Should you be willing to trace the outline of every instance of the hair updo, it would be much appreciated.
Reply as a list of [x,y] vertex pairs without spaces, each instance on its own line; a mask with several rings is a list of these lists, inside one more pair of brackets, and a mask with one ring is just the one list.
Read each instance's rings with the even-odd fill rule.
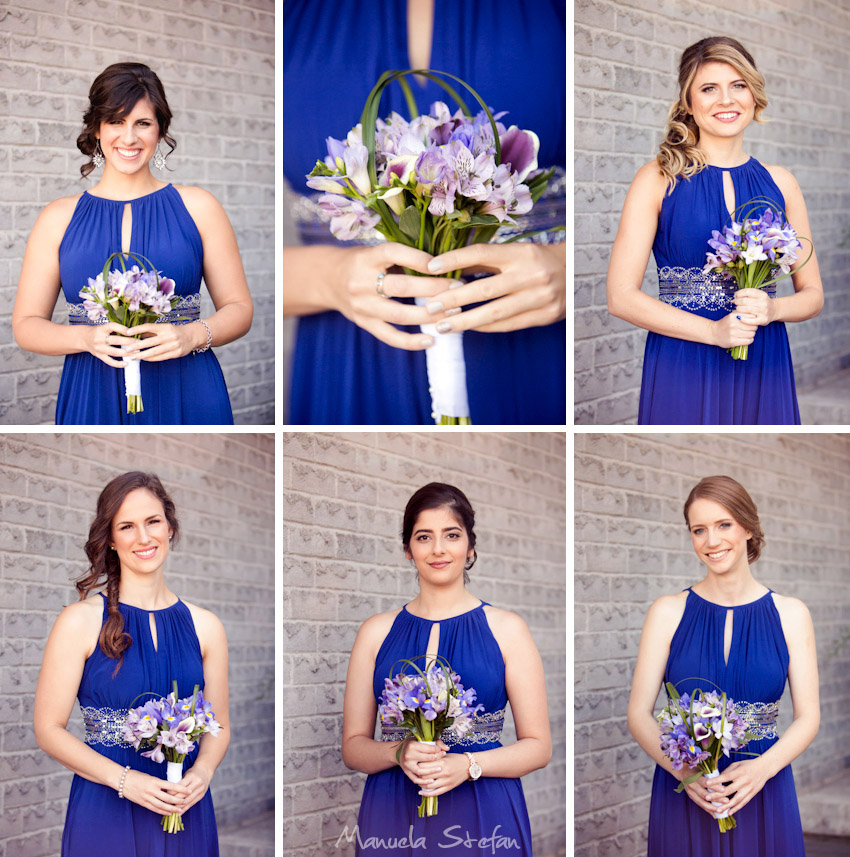
[[752,534],[747,543],[747,555],[750,562],[756,562],[766,541],[761,526],[756,505],[742,485],[730,477],[721,475],[704,478],[692,489],[684,505],[684,516],[686,524],[691,527],[688,515],[690,506],[698,499],[707,499],[722,505],[737,523]]
[[88,571],[76,581],[75,585],[81,601],[87,598],[92,590],[106,583],[108,617],[101,630],[99,641],[100,648],[106,657],[118,659],[117,672],[123,659],[123,653],[132,645],[132,639],[124,630],[124,621],[119,609],[120,562],[116,551],[111,550],[113,521],[128,494],[137,489],[145,489],[152,493],[162,504],[165,517],[172,531],[172,542],[176,542],[179,535],[179,524],[173,502],[156,474],[134,471],[117,476],[104,487],[98,498],[95,517],[91,524],[85,550],[90,566]]
[[468,569],[472,567],[477,559],[475,548],[476,538],[474,530],[474,512],[468,499],[460,489],[444,483],[433,482],[426,485],[416,491],[410,498],[405,508],[401,535],[404,549],[408,551],[414,526],[421,512],[434,509],[447,508],[459,520],[467,534],[469,546],[473,551],[473,557],[464,570],[464,583],[469,583]]
[[96,77],[89,90],[89,105],[83,117],[83,129],[77,139],[77,146],[82,153],[89,157],[89,161],[80,167],[81,175],[86,178],[94,169],[93,156],[97,148],[100,123],[125,117],[141,99],[147,98],[153,107],[159,127],[160,137],[170,148],[166,158],[176,148],[176,141],[167,133],[172,117],[161,81],[149,67],[140,63],[122,62],[110,65]]
[[669,111],[664,140],[661,144],[656,160],[668,184],[668,193],[672,191],[680,175],[687,178],[702,170],[707,165],[704,154],[699,147],[699,129],[690,111],[690,88],[700,67],[709,62],[721,62],[732,66],[749,87],[755,102],[754,120],[760,122],[766,121],[760,118],[768,103],[763,76],[758,72],[752,55],[735,39],[723,35],[704,39],[686,48],[680,59],[678,76],[679,96]]

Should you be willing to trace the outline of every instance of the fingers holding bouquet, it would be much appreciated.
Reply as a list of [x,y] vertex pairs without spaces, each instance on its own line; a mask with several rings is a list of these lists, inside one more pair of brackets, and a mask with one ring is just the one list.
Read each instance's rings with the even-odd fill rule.
[[202,799],[208,790],[211,778],[205,769],[196,763],[183,777],[179,784],[174,784],[187,790],[179,810],[182,814]]
[[753,317],[752,323],[761,326],[765,326],[775,320],[775,305],[767,292],[760,289],[746,288],[735,291],[734,298],[737,314],[746,314]]
[[712,790],[717,796],[712,800],[721,800],[727,805],[723,807],[731,815],[737,812],[745,806],[761,791],[769,777],[761,759],[757,757],[750,760],[735,762],[727,767],[720,775],[719,781],[722,785],[712,786]]
[[133,346],[128,350],[131,355],[138,354],[138,359],[151,362],[157,362],[182,357],[197,349],[203,349],[208,339],[208,331],[202,323],[181,324],[161,323],[147,323],[133,327],[133,334],[140,338],[133,341]]
[[[716,812],[723,810],[729,802],[728,798],[716,795],[712,789],[720,788],[717,779],[710,780],[704,776],[691,783],[685,785],[684,790],[694,803],[714,818]],[[688,768],[687,775],[693,775],[692,771]],[[716,807],[713,802],[724,805]]]
[[[473,330],[484,332],[503,332],[550,324],[564,318],[566,309],[566,271],[563,245],[540,245],[531,243],[473,244],[435,257],[428,266],[433,273],[440,273],[461,269],[466,273],[489,272],[493,274],[437,295],[426,305],[432,322],[441,315],[447,315],[460,309],[464,310],[447,321],[438,322],[438,332]],[[486,303],[468,310],[463,307],[482,302]]]
[[181,812],[184,802],[189,797],[189,788],[181,783],[172,783],[136,770],[131,770],[127,773],[123,786],[123,796],[135,803],[163,816],[167,816],[175,812]]
[[103,324],[89,325],[79,325],[85,350],[109,366],[121,369],[124,365],[123,359],[125,352],[124,347],[135,347],[136,341],[129,334],[128,328],[116,322],[108,322]]
[[404,773],[413,783],[421,788],[428,789],[432,787],[434,780],[442,771],[444,758],[446,754],[445,749],[441,749],[442,741],[435,746],[411,738],[405,741],[400,754],[399,763]]

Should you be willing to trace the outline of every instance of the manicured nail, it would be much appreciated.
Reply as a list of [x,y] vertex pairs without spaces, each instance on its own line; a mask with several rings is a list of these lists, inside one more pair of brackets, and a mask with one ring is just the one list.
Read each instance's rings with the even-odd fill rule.
[[451,323],[447,321],[440,321],[436,326],[437,332],[442,333],[446,333],[451,331],[452,329]]
[[454,281],[450,284],[449,289],[455,289],[467,284],[463,279],[459,279]]
[[449,309],[445,311],[445,315],[448,316],[456,315],[462,311],[462,307],[455,307]]
[[422,348],[428,348],[433,346],[434,342],[433,337],[421,337],[420,344]]
[[428,262],[427,266],[429,271],[433,273],[438,273],[443,270],[443,265],[442,261],[437,258],[433,258]]
[[740,315],[736,315],[736,318],[739,320],[741,320],[741,316]]
[[427,313],[434,315],[439,313],[443,311],[444,307],[443,303],[439,301],[434,301],[426,305]]

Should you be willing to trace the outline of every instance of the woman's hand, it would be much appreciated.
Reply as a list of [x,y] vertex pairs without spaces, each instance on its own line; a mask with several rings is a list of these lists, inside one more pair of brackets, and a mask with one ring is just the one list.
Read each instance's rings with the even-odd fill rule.
[[[710,814],[714,818],[715,812],[722,811],[728,803],[728,798],[718,796],[709,791],[709,787],[719,789],[721,780],[717,778],[708,779],[704,776],[685,786],[684,789],[689,798],[699,807]],[[676,775],[682,780],[692,776],[696,772],[686,767]],[[712,805],[712,800],[725,805],[722,807],[716,807]]]
[[186,787],[188,793],[183,802],[180,810],[181,814],[187,810],[202,799],[208,790],[212,775],[204,766],[196,762],[191,769],[188,770],[181,780],[179,785]]
[[139,360],[157,362],[182,357],[196,349],[205,347],[208,337],[205,327],[196,321],[188,324],[176,325],[168,323],[150,323],[132,327],[133,334],[143,336],[134,342],[135,347],[130,352],[137,351]]
[[122,346],[129,346],[129,350],[135,350],[137,346],[137,341],[128,335],[129,329],[122,325],[114,322],[109,322],[104,324],[80,325],[80,332],[82,336],[85,350],[112,368],[121,368],[125,365],[123,359],[126,353]]
[[528,243],[470,245],[435,257],[427,266],[432,273],[445,273],[460,269],[467,272],[490,271],[493,275],[436,295],[427,305],[432,322],[457,308],[484,301],[489,303],[460,313],[438,325],[439,332],[470,330],[485,332],[504,332],[551,324],[565,317],[566,299],[566,263],[564,244],[544,245]]
[[734,298],[737,314],[746,314],[753,317],[753,323],[760,326],[768,325],[775,320],[775,309],[774,302],[763,289],[746,288],[735,291]]
[[[465,754],[447,753],[440,761],[440,770],[431,775],[431,783],[425,787],[418,793],[423,796],[435,797],[450,791],[465,781],[469,779],[469,762]],[[437,748],[447,751],[447,747],[443,742],[438,740]]]
[[742,809],[756,795],[761,791],[770,776],[768,769],[761,758],[736,762],[730,765],[716,778],[711,782],[722,785],[711,785],[715,795],[713,799],[725,802],[730,816]]
[[151,776],[135,770],[129,770],[125,776],[123,791],[124,797],[160,815],[168,815],[174,812],[181,812],[187,807],[185,802],[189,797],[189,790],[182,780],[180,783],[171,783],[166,780]]
[[[433,344],[432,338],[419,332],[411,334],[396,329],[393,325],[417,325],[433,323],[445,317],[445,313],[431,314],[423,307],[404,304],[392,299],[399,297],[433,297],[456,285],[458,281],[427,276],[423,277],[387,272],[394,266],[401,266],[429,275],[428,262],[433,258],[427,253],[393,241],[371,247],[353,248],[343,255],[332,287],[334,308],[360,327],[390,346],[406,350],[422,350]],[[385,298],[377,291],[378,275],[385,273],[380,286]]]
[[443,772],[447,749],[443,742],[438,741],[436,746],[428,745],[411,738],[404,743],[400,756],[399,764],[403,772],[413,783],[421,788],[428,789],[432,788],[436,778]]
[[735,310],[722,318],[711,323],[713,337],[712,344],[724,349],[740,346],[749,345],[753,342],[758,325],[754,316]]

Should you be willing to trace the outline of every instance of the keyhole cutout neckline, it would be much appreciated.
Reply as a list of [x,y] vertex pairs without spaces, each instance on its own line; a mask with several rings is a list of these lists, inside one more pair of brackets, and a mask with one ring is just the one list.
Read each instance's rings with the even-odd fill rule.
[[456,615],[439,619],[428,619],[410,612],[406,603],[402,608],[402,611],[413,618],[421,621],[433,623],[448,622],[470,614],[486,606],[486,602],[481,601],[477,606]]

